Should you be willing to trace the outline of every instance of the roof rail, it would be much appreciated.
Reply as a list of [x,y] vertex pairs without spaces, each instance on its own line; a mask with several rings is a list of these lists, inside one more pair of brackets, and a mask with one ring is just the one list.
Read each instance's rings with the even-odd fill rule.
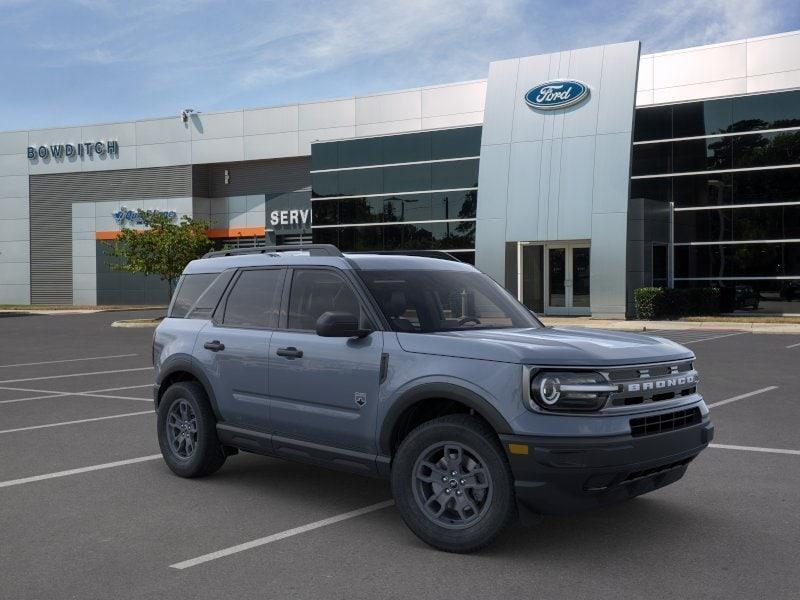
[[348,254],[365,254],[388,255],[401,255],[427,257],[458,262],[463,262],[459,258],[448,252],[441,250],[384,250],[382,251],[364,251],[348,252]]
[[202,258],[211,258],[255,254],[263,254],[296,251],[308,251],[310,256],[322,256],[343,257],[341,251],[333,245],[329,244],[303,244],[298,245],[261,246],[250,248],[242,248],[216,251],[212,251],[205,254]]

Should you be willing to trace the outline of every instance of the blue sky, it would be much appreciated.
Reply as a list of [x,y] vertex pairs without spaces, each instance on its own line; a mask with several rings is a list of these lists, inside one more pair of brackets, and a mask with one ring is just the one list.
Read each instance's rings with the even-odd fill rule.
[[176,114],[184,106],[203,111],[260,106],[345,96],[485,77],[491,60],[640,38],[645,53],[800,29],[800,2],[793,0],[412,0],[388,2],[352,1],[272,1],[137,0],[0,0],[0,131],[127,120]]

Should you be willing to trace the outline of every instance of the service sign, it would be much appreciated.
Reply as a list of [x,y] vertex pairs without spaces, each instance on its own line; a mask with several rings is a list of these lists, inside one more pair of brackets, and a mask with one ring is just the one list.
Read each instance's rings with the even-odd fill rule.
[[554,110],[573,106],[586,100],[589,95],[589,87],[582,82],[570,80],[557,80],[540,84],[530,89],[524,96],[525,102],[532,108],[539,110]]

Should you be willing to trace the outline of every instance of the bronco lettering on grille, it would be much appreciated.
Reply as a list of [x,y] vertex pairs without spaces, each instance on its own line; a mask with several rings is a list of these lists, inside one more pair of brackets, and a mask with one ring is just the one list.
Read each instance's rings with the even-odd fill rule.
[[638,383],[631,383],[627,385],[627,392],[651,391],[657,389],[663,389],[680,386],[690,385],[696,382],[693,373],[685,376],[673,377]]

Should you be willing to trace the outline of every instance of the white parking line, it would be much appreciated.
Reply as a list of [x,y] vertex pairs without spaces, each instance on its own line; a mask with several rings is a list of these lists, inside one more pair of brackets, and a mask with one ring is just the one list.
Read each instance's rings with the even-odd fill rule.
[[96,360],[119,358],[125,358],[138,356],[138,354],[128,354],[112,355],[92,357],[78,358],[57,360],[36,362],[21,363],[0,365],[0,368],[4,368],[41,365],[50,364],[74,362]]
[[717,407],[723,405],[747,398],[770,391],[778,388],[778,386],[769,386],[764,388],[736,396],[723,400],[709,404],[708,405],[709,408]]
[[36,392],[42,394],[37,396],[4,400],[0,400],[0,404],[7,404],[23,402],[33,400],[47,399],[68,396],[78,396],[123,399],[152,402],[152,398],[144,398],[101,394],[101,392],[106,392],[117,391],[147,387],[152,387],[152,384],[144,384],[140,385],[128,386],[91,390],[80,392],[66,392],[54,390],[48,390],[14,387],[0,386],[0,390]]
[[146,456],[84,467],[57,472],[17,479],[0,482],[0,488],[15,486],[44,480],[64,477],[83,473],[112,468],[154,460],[161,458],[160,454]]
[[152,409],[147,411],[143,411],[99,417],[77,420],[39,425],[10,429],[0,430],[0,434],[4,434],[48,428],[99,421],[151,414],[156,414]]
[[795,343],[797,344],[793,344],[785,347],[788,349],[792,349],[793,348],[800,347],[800,343]]
[[693,340],[685,342],[680,342],[684,345],[687,345],[701,342],[715,340],[735,336],[742,335],[749,332],[739,331],[741,332],[730,333],[722,335],[715,336]]
[[251,541],[170,565],[171,568],[181,570],[247,550],[330,525],[389,507],[395,504],[392,499],[345,513],[257,539]]
[[133,368],[113,370],[92,372],[79,373],[59,375],[55,375],[36,377],[4,380],[0,380],[0,384],[7,383],[14,383],[30,381],[34,381],[55,379],[76,377],[109,374],[128,372],[144,371],[153,369],[153,367],[142,367],[138,368]]
[[735,450],[781,454],[800,455],[800,450],[780,449],[759,447],[741,446],[737,445],[715,444],[711,443],[709,447],[713,448]]

